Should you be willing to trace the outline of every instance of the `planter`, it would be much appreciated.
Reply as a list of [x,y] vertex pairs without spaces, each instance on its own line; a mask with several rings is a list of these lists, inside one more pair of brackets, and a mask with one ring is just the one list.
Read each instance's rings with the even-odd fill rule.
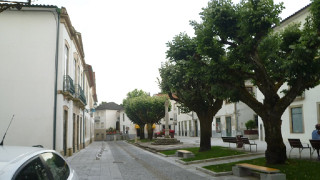
[[244,137],[246,137],[251,140],[258,139],[259,137],[259,135],[258,130],[244,130]]
[[258,130],[244,130],[244,134],[247,135],[258,134]]

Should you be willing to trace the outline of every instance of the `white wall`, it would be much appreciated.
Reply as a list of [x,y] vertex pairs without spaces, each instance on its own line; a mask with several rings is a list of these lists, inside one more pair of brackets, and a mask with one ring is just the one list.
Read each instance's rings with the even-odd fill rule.
[[0,52],[1,56],[0,77],[0,82],[2,85],[0,89],[0,107],[1,111],[0,116],[0,136],[2,137],[6,129],[13,114],[15,117],[5,139],[5,144],[12,145],[29,145],[41,144],[48,148],[52,148],[53,130],[54,83],[55,71],[55,58],[57,21],[57,17],[56,13],[50,12],[44,12],[14,11],[6,10],[0,14]]

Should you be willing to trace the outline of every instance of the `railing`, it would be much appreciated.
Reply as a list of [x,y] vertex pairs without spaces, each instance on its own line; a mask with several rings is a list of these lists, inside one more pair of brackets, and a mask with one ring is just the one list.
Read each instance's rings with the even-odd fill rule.
[[76,85],[76,95],[75,93],[76,98],[79,98],[86,106],[87,102],[86,104],[86,98],[84,94],[84,92],[81,87],[80,85]]
[[72,78],[68,75],[66,75],[64,76],[63,87],[63,91],[66,92],[71,92],[69,93],[73,94],[75,93],[75,89]]

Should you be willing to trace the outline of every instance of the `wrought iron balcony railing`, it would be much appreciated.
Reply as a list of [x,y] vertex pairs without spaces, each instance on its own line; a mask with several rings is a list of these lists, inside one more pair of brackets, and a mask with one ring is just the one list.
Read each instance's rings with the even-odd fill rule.
[[64,76],[63,87],[63,91],[65,92],[69,92],[73,95],[75,93],[75,89],[72,78],[68,75],[66,75]]
[[81,100],[85,106],[87,103],[86,102],[86,98],[84,94],[84,92],[80,85],[76,85],[76,90],[75,97]]

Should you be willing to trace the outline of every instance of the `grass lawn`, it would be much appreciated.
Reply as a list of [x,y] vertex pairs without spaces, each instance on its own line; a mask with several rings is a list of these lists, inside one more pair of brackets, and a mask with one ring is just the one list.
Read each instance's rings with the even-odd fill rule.
[[224,164],[215,165],[207,166],[203,167],[203,168],[216,172],[221,172],[232,171],[232,166],[239,163],[247,163],[264,166],[279,169],[281,172],[286,174],[286,179],[293,180],[305,180],[303,179],[313,180],[320,179],[319,175],[320,169],[320,163],[319,161],[300,159],[288,159],[286,163],[282,165],[266,165],[266,162],[264,156],[263,158],[241,161]]
[[[245,154],[246,152],[239,151],[224,147],[216,146],[212,146],[210,151],[200,152],[198,152],[199,148],[200,147],[186,148],[182,148],[183,150],[187,150],[192,152],[196,155],[195,156],[194,158],[190,158],[182,159],[184,161],[189,162],[187,161],[201,160],[205,159],[221,157],[230,156],[236,155]],[[162,153],[166,155],[174,155],[176,151],[177,150],[169,150],[165,151],[161,151],[160,153]]]

